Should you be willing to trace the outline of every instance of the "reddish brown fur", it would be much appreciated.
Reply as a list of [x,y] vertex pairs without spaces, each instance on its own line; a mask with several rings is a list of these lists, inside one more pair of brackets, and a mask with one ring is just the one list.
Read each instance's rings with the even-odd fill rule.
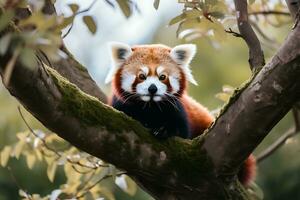
[[[145,65],[150,68],[149,75],[156,75],[156,67],[159,65],[164,66],[166,73],[170,75],[170,71],[177,70],[180,75],[180,89],[176,95],[179,97],[188,116],[188,120],[191,130],[192,139],[193,138],[202,134],[213,122],[214,118],[207,109],[197,102],[192,98],[186,94],[187,81],[185,76],[183,72],[171,58],[169,55],[171,49],[169,47],[161,45],[145,45],[139,46],[132,47],[133,54],[130,57],[117,72],[112,82],[113,94],[121,98],[123,90],[121,88],[121,75],[124,69],[138,76],[139,71],[137,70],[141,65]],[[248,159],[245,162],[239,173],[239,178],[241,182],[245,185],[247,185],[254,179],[255,175],[256,164],[254,156],[250,155]],[[137,77],[132,87],[134,88],[140,81]],[[170,90],[170,85],[168,80],[166,80],[165,83]]]
[[212,123],[214,121],[214,117],[211,115],[207,109],[197,102],[192,98],[186,95],[184,95],[181,97],[181,101],[188,115],[188,122],[189,120],[192,135],[192,139],[193,138],[203,133],[203,131],[209,127]]

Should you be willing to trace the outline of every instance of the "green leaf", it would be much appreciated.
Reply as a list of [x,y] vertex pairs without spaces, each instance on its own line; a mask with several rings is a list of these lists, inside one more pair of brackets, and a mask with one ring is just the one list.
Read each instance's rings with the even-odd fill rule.
[[75,15],[72,15],[72,16],[64,18],[63,17],[63,21],[56,27],[56,31],[58,30],[60,31],[65,28],[69,25],[74,21]]
[[30,153],[28,154],[27,154],[26,158],[27,164],[29,169],[32,169],[36,161],[36,158],[34,154]]
[[215,97],[224,102],[227,102],[229,99],[231,95],[230,95],[226,93],[217,93],[215,96]]
[[233,86],[228,85],[224,85],[222,86],[222,90],[224,93],[231,94],[229,95],[233,94],[233,93],[235,89],[236,88],[231,87]]
[[264,194],[261,188],[254,182],[252,182],[247,190],[253,199],[254,200],[263,200],[264,198]]
[[154,1],[153,5],[156,10],[159,8],[160,0],[154,0]]
[[9,11],[5,11],[1,16],[0,14],[0,31],[1,31],[8,26],[8,25],[14,16],[14,12],[11,10],[7,10]]
[[0,162],[1,160],[1,166],[5,167],[7,164],[10,156],[11,150],[11,146],[5,146],[3,150],[2,150],[0,155],[1,159]]
[[111,190],[103,187],[101,187],[100,190],[101,196],[102,196],[106,197],[103,199],[108,200],[115,200],[114,194],[113,194]]
[[0,43],[0,55],[4,55],[7,51],[10,43],[11,41],[12,36],[11,34],[7,34],[1,38]]
[[128,0],[117,0],[117,2],[123,13],[127,18],[131,15],[131,11],[130,6]]
[[127,184],[127,189],[126,191],[129,195],[134,196],[136,194],[137,188],[136,184],[130,177],[126,176],[125,175],[125,179]]
[[77,4],[72,4],[74,3],[70,4],[69,5],[69,6],[73,13],[76,13],[79,9],[79,5]]
[[181,14],[171,19],[168,25],[170,26],[175,24],[179,22],[184,20],[184,18],[185,20],[187,15],[184,13]]
[[84,22],[90,31],[91,33],[95,34],[97,30],[97,27],[95,22],[93,18],[91,17],[93,16],[84,16],[83,19]]
[[53,182],[54,180],[55,174],[57,167],[57,166],[56,162],[53,162],[48,166],[47,171],[47,175],[50,181]]
[[171,25],[175,24],[179,22],[182,22],[186,20],[192,20],[197,19],[199,22],[200,17],[203,15],[202,11],[201,11],[197,9],[194,9],[186,11],[181,14],[177,16],[172,19],[171,20],[168,25],[170,26]]
[[218,0],[205,0],[205,3],[208,5],[214,5],[218,3]]
[[136,193],[137,189],[137,187],[134,181],[127,176],[125,175],[120,175],[122,176],[118,176],[115,180],[116,185],[118,185],[123,191],[132,196]]
[[223,19],[225,15],[224,14],[224,13],[217,11],[215,12],[211,12],[210,15],[215,18],[218,19]]
[[222,24],[219,22],[215,20],[214,23],[211,23],[212,28],[214,32],[214,35],[217,41],[222,42],[227,38],[227,35]]
[[23,190],[20,189],[19,192],[19,196],[21,197],[25,197],[23,198],[29,199],[29,195]]
[[14,155],[18,160],[19,158],[19,157],[22,152],[23,148],[26,143],[26,141],[25,140],[21,140],[15,145],[14,150]]
[[248,0],[249,4],[253,4],[255,1],[256,0]]

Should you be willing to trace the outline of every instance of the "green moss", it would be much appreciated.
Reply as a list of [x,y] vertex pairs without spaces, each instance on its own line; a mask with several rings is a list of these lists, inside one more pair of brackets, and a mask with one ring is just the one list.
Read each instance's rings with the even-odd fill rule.
[[[204,141],[204,137],[199,137],[197,141],[192,140],[188,140],[176,137],[168,139],[164,142],[167,147],[168,145],[168,151],[170,151],[169,155],[171,155],[170,162],[169,164],[171,169],[176,169],[179,176],[181,175],[180,179],[184,180],[191,184],[195,184],[199,183],[199,181],[208,179],[208,177],[212,178],[213,172],[213,166],[211,161],[207,156],[206,152],[200,150]],[[201,177],[201,179],[195,179],[195,177]]]
[[76,117],[80,119],[84,124],[88,126],[105,127],[108,131],[115,132],[133,131],[137,133],[145,133],[146,129],[139,123],[135,121],[126,115],[122,113],[99,101],[98,99],[83,92],[75,85],[71,83],[57,72],[51,68],[44,66],[52,77],[59,89],[62,95],[62,101],[60,107],[64,111],[66,115],[71,115]]

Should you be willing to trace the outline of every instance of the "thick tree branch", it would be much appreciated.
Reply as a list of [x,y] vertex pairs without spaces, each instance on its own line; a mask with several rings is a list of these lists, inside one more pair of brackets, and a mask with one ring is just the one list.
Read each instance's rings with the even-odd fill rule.
[[209,155],[212,159],[218,173],[222,176],[234,174],[240,165],[263,139],[277,122],[286,114],[300,97],[300,26],[298,25],[289,35],[278,52],[272,59],[251,81],[248,85],[244,87],[234,95],[228,105],[224,108],[224,112],[217,120],[211,129],[207,132],[204,146]]
[[[145,128],[140,124],[123,114],[102,103],[95,98],[88,95],[82,92],[74,85],[69,82],[52,69],[40,63],[33,69],[29,69],[18,62],[14,69],[9,85],[5,85],[10,92],[14,96],[38,119],[47,127],[75,146],[124,170],[139,183],[147,189],[154,197],[162,199],[166,196],[175,195],[176,199],[187,198],[197,194],[205,199],[214,198],[220,198],[226,193],[218,180],[211,171],[211,164],[207,159],[205,152],[197,153],[201,145],[201,138],[193,143],[179,139],[172,139],[165,141],[159,141],[149,134]],[[5,66],[1,62],[0,69],[1,76]],[[193,191],[189,188],[198,188],[198,190]],[[1,61],[6,60],[6,58],[1,57]]]
[[107,98],[106,96],[97,85],[96,83],[91,77],[88,72],[86,68],[79,63],[76,59],[74,59],[72,54],[64,47],[60,49],[65,53],[67,54],[67,58],[64,58],[56,62],[51,63],[53,62],[46,60],[47,56],[42,53],[40,53],[40,58],[52,68],[56,70],[63,76],[67,78],[70,82],[75,84],[76,85],[83,91],[86,93],[91,95],[97,98],[101,101],[105,103],[107,102]]
[[255,33],[250,24],[248,19],[247,0],[234,0],[234,2],[236,10],[236,14],[237,22],[240,33],[245,41],[249,49],[249,60],[248,60],[252,71],[258,70],[262,68],[265,64],[264,55],[259,41]]

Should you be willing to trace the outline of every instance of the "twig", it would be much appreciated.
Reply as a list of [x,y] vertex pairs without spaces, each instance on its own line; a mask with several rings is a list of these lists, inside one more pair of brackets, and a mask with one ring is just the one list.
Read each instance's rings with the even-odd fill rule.
[[272,154],[277,150],[284,144],[285,144],[286,140],[292,137],[297,134],[297,132],[295,128],[291,128],[280,137],[271,145],[269,147],[256,157],[257,161],[257,163],[259,163]]
[[290,16],[290,13],[288,12],[280,11],[276,11],[271,10],[267,11],[257,11],[249,13],[249,15],[279,15]]
[[[93,188],[99,183],[102,181],[106,179],[115,176],[112,174],[108,174],[110,175],[107,175],[101,178],[93,184],[86,188],[84,192],[81,194],[75,197],[75,199],[78,199],[83,197]],[[116,174],[116,176],[120,176],[121,175],[126,174],[126,172],[122,172],[118,174]]]
[[97,1],[98,0],[94,0],[90,5],[89,7],[83,10],[79,11],[74,14],[74,18],[69,29],[67,31],[62,37],[64,39],[70,32],[73,27],[74,21],[76,16],[85,12],[88,12],[94,5]]
[[23,189],[17,180],[11,168],[11,167],[8,166],[7,168],[13,181],[19,189],[25,192],[26,196],[26,198],[31,199],[29,200],[33,200],[32,199],[31,195],[27,193],[27,191]]
[[19,46],[14,52],[12,57],[7,64],[4,71],[3,82],[3,84],[8,86],[13,70],[15,65],[17,61],[17,59],[19,56],[21,48]]
[[247,0],[234,0],[234,2],[236,10],[236,16],[239,30],[249,49],[249,63],[252,71],[255,71],[263,67],[265,63],[264,56],[260,43],[248,20],[248,10]]
[[251,20],[250,19],[250,23],[257,32],[257,34],[258,32],[260,36],[267,41],[270,42],[274,43],[275,41],[276,40],[272,39],[266,35],[256,23]]
[[295,129],[296,131],[300,131],[300,109],[298,108],[296,107],[298,106],[294,106],[294,108],[292,109],[295,125]]
[[[18,110],[21,117],[25,124],[29,130],[33,135],[41,140],[45,148],[52,152],[57,156],[60,158],[62,157],[62,154],[51,147],[49,146],[44,138],[42,138],[36,134],[37,133],[33,130],[25,119],[25,118],[21,110],[20,106],[18,106]],[[70,164],[74,165],[78,165],[78,166],[94,170],[98,168],[99,167],[108,167],[108,165],[101,165],[97,163],[98,164],[93,163],[93,165],[86,165],[80,162],[80,159],[79,161],[75,161],[70,158],[67,155],[66,159]],[[76,169],[78,168],[74,169],[79,173],[81,172]]]
[[233,31],[230,27],[229,29],[224,31],[227,33],[229,33],[236,37],[240,37],[243,38],[243,37],[240,33]]

